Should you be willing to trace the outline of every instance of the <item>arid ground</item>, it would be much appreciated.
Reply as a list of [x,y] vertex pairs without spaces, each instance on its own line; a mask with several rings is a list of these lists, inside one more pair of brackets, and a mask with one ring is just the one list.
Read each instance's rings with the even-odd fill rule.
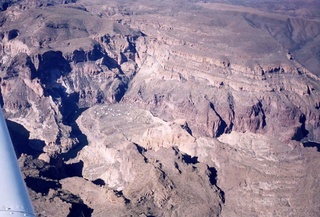
[[135,0],[20,0],[10,1],[2,0],[0,6],[0,100],[16,150],[17,156],[36,212],[38,217],[121,216],[206,216],[243,217],[247,216],[282,217],[320,216],[320,2],[316,0],[268,0],[209,0],[205,1],[191,0]]

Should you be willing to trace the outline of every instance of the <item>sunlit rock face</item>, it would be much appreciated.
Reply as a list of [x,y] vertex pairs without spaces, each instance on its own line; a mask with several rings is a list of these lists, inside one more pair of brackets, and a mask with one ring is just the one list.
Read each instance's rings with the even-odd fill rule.
[[38,216],[229,216],[319,216],[319,189],[320,99],[320,4],[316,1],[216,1],[128,1],[71,1],[21,0],[12,2],[7,0],[0,4],[0,99],[17,152],[22,155],[19,160]]

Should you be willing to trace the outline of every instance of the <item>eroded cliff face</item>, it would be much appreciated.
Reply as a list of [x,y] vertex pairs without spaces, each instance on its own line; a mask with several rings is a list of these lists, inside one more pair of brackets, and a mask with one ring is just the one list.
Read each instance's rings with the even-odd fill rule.
[[[214,2],[157,3],[140,1],[134,4],[114,1],[74,2],[20,1],[2,6],[1,19],[1,102],[13,134],[26,139],[14,141],[19,153],[26,152],[31,156],[22,155],[20,161],[38,216],[80,216],[117,216],[122,215],[167,216],[319,216],[319,167],[320,115],[319,55],[317,51],[320,38],[320,18],[306,14],[278,13],[282,9],[254,5],[250,7]],[[291,6],[312,11],[308,5],[302,6],[296,1]],[[52,211],[61,206],[59,214]]]

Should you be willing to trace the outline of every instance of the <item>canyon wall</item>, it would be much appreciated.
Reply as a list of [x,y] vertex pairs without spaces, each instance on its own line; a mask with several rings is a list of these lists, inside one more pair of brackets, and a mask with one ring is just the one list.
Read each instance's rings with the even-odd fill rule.
[[317,3],[311,1],[305,5],[293,0],[291,11],[283,12],[284,3],[271,7],[267,4],[229,3],[222,1],[147,2],[142,0],[134,3],[113,1],[20,1],[2,4],[0,15],[1,36],[0,47],[0,78],[1,102],[25,178],[38,216],[122,216],[319,216],[319,187],[320,101],[320,61],[319,57],[320,19],[310,5]]

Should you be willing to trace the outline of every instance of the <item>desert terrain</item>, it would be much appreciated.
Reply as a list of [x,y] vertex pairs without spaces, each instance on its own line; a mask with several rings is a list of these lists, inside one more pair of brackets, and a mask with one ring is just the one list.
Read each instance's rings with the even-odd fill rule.
[[316,0],[297,1],[251,0],[179,0],[175,1],[119,0],[21,0],[9,1],[5,0],[0,3],[0,102],[4,112],[20,166],[36,213],[38,217],[119,216],[207,216],[237,217],[242,216],[320,216],[320,64],[320,2]]

